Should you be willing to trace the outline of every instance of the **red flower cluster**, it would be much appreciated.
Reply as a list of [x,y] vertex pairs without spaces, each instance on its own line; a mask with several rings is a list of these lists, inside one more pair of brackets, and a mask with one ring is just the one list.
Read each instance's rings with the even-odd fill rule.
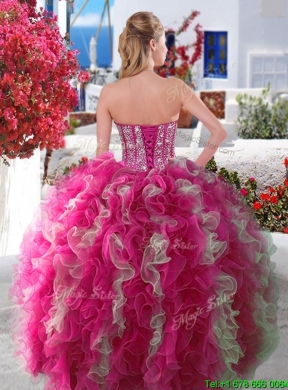
[[[270,193],[261,193],[260,195],[260,199],[264,202],[269,202],[274,204],[278,204],[279,199],[283,197],[284,197],[286,191],[286,187],[288,187],[288,179],[284,179],[284,186],[282,185],[277,186],[276,190],[272,187],[268,187],[267,190]],[[254,210],[255,209],[261,209],[263,205],[264,204],[257,201],[253,203]]]
[[[67,174],[67,173],[75,171],[77,168],[78,167],[88,162],[88,158],[84,156],[79,160],[78,159],[78,164],[74,163],[73,162],[70,166],[66,166],[63,171],[63,175]],[[54,185],[57,179],[56,179],[51,181],[50,182],[49,184]]]
[[[179,46],[176,50],[176,54],[179,54],[181,59],[184,61],[188,61],[189,60],[189,56],[186,54],[187,48],[187,46]],[[177,59],[176,57],[175,59]]]
[[[20,4],[26,4],[29,10],[29,17],[37,17],[36,7],[37,3],[37,0],[18,0]],[[66,1],[72,5],[74,4],[74,0],[63,0]],[[52,1],[54,0],[50,0],[48,1]],[[47,2],[47,0],[46,0],[46,4]],[[58,0],[60,1],[62,0]]]
[[[76,57],[79,52],[68,50],[60,33],[57,24],[57,17],[50,17],[44,9],[36,14],[34,6],[36,0],[23,1],[21,5],[17,0],[1,0],[0,5],[0,156],[5,156],[10,159],[32,157],[34,149],[39,148],[58,149],[65,146],[64,136],[69,127],[68,123],[64,117],[77,106],[77,94],[70,84],[68,80],[79,75],[80,81],[89,81],[89,75],[84,72],[79,72],[79,65]],[[37,17],[32,16],[34,11]]]
[[28,8],[29,17],[37,17],[36,9],[37,1],[38,0],[19,0],[19,3],[22,4],[26,4]]
[[183,32],[187,31],[187,30],[191,23],[200,13],[199,11],[192,11],[192,12],[188,17],[184,19],[184,21],[179,29],[177,30],[176,35],[178,35],[182,33]]
[[[282,232],[288,233],[287,219],[286,217],[287,213],[288,185],[288,178],[285,178],[282,185],[278,185],[275,187],[268,187],[266,191],[257,195],[255,191],[257,186],[256,179],[252,177],[245,182],[245,187],[241,188],[240,192],[246,199],[248,203],[255,211],[256,218],[263,222],[265,226],[271,228],[271,226],[278,229],[280,228]],[[288,168],[288,159],[287,156],[284,160],[285,167]],[[275,221],[277,221],[276,225],[274,226]]]
[[[280,199],[284,197],[287,189],[288,187],[288,179],[284,179],[284,185],[280,185],[275,188],[271,187],[267,188],[268,193],[262,193],[260,194],[260,198],[262,202],[256,201],[253,203],[253,207],[255,210],[259,210],[265,207],[266,204],[273,204],[277,205]],[[285,228],[284,228],[283,232],[288,233],[288,227],[287,227]],[[276,220],[277,219],[281,218],[279,216],[275,216]],[[287,157],[285,160],[288,161]]]
[[203,27],[199,24],[197,24],[194,30],[195,31],[197,35],[197,39],[194,45],[195,49],[195,50],[190,61],[190,64],[193,66],[198,59],[200,59],[202,55],[203,50],[204,34],[201,28]]
[[255,201],[253,205],[253,208],[257,210],[261,209],[262,208],[262,204],[260,202],[256,201]]
[[[257,181],[253,176],[243,181],[239,177],[237,171],[231,172],[222,167],[218,172],[218,178],[221,180],[227,181],[233,185],[234,187],[245,199],[244,203],[255,210],[253,213],[255,218],[262,228],[272,231],[288,233],[288,172],[286,173],[286,177],[281,184],[278,184],[275,188],[269,187],[263,192],[259,194],[257,190]],[[217,172],[218,168],[214,158],[214,156],[205,167],[213,172]],[[288,168],[288,156],[284,160],[284,165]]]
[[84,71],[81,70],[78,74],[77,78],[80,83],[85,83],[89,82],[90,78],[90,76],[88,72]]
[[189,65],[187,61],[183,61],[180,66],[175,69],[175,73],[178,77],[183,79],[184,78],[186,77],[187,73],[189,70]]
[[[184,81],[190,84],[190,86],[194,87],[194,83],[192,81],[192,75],[191,70],[196,61],[197,61],[201,58],[203,51],[204,34],[202,30],[202,26],[198,23],[194,29],[196,33],[196,41],[192,44],[179,46],[176,48],[175,44],[169,49],[167,55],[167,59],[164,66],[156,68],[156,71],[161,77],[174,76],[181,78]],[[190,15],[184,21],[182,25],[175,33],[176,36],[183,32],[187,30],[191,23],[200,13],[199,11],[192,11]],[[192,47],[194,47],[194,51],[189,59],[188,50]],[[176,60],[180,60],[181,62],[179,66],[174,66]],[[173,32],[173,29],[168,29],[168,32]]]

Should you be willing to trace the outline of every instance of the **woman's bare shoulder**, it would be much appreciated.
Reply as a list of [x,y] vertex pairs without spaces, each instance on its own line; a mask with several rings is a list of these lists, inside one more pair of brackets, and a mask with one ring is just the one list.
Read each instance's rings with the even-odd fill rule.
[[164,81],[166,90],[167,102],[171,103],[175,101],[180,101],[182,98],[183,93],[183,89],[185,84],[181,79],[174,77],[170,77],[172,78],[165,78]]
[[104,85],[101,90],[101,92],[105,91],[103,92],[106,93],[110,91],[110,92],[114,90],[116,88],[117,88],[119,81],[115,81]]
[[102,100],[111,100],[111,97],[115,96],[115,93],[118,93],[119,89],[119,81],[115,81],[104,85],[101,90],[100,92],[100,96]]
[[[154,88],[162,90],[167,96],[168,99],[171,95],[174,98],[179,97],[183,88],[183,84],[185,84],[181,79],[174,77],[168,78],[164,78],[160,76],[156,75],[155,80],[154,78],[149,80],[149,83],[145,85],[149,87],[149,84]],[[123,95],[125,90],[125,84],[127,84],[127,79],[121,79],[114,82],[107,84],[102,88],[101,93],[102,97],[112,98],[115,96]],[[140,82],[139,84],[139,88],[144,86]]]

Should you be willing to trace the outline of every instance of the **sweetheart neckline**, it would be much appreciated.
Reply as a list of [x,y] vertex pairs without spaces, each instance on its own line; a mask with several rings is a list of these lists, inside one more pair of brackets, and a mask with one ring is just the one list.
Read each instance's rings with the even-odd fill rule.
[[125,124],[119,123],[114,121],[114,122],[116,125],[125,126],[131,126],[135,127],[137,126],[142,127],[146,127],[150,128],[154,127],[158,127],[162,125],[166,125],[176,123],[179,121],[177,120],[173,121],[164,123],[162,123],[155,125],[148,125],[132,124]]

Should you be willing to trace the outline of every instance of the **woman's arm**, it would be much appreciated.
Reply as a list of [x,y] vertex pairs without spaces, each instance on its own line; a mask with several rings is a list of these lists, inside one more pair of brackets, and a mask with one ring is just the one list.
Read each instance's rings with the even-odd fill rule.
[[182,80],[179,80],[181,92],[180,95],[183,108],[187,109],[191,113],[198,118],[211,133],[211,135],[206,145],[201,153],[195,161],[196,164],[200,165],[205,166],[208,162],[215,154],[219,146],[227,136],[227,131],[223,127],[221,123],[212,113],[190,87],[185,84]]
[[96,157],[105,152],[109,151],[109,147],[112,129],[112,118],[108,109],[108,107],[109,85],[105,85],[101,90],[97,106],[96,114],[97,116],[97,142]]

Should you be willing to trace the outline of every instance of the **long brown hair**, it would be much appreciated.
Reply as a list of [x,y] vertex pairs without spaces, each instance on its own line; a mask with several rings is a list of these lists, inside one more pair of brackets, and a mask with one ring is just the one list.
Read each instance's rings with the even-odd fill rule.
[[138,74],[148,66],[149,42],[152,38],[157,43],[164,31],[164,28],[159,19],[150,12],[137,12],[128,18],[125,28],[119,37],[119,42],[118,51],[122,60],[122,65],[119,74],[119,79]]

